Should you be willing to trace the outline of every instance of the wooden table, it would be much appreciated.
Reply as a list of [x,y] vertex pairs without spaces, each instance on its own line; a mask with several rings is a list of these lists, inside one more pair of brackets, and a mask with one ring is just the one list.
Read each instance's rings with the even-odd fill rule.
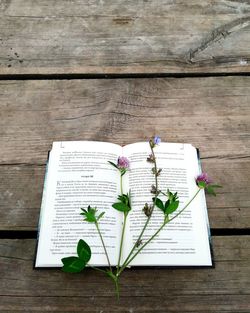
[[[0,163],[0,309],[1,313],[20,312],[162,312],[250,312],[250,73],[250,1],[217,0],[163,1],[142,0],[58,1],[5,0],[0,2],[0,132],[1,136]],[[134,269],[126,271],[121,281],[122,296],[119,303],[115,301],[112,283],[90,269],[80,275],[69,275],[57,270],[33,270],[37,228],[47,153],[53,140],[101,140],[124,144],[148,139],[153,134],[159,134],[165,142],[189,142],[200,148],[203,167],[218,182],[224,186],[217,198],[207,198],[216,269]]]

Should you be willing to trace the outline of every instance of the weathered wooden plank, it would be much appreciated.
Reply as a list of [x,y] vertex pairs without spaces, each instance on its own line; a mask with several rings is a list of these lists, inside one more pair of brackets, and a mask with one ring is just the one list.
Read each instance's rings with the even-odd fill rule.
[[0,156],[1,164],[25,163],[44,164],[47,157],[47,153],[53,140],[96,140],[109,141],[121,144],[147,140],[153,134],[157,133],[161,136],[163,141],[178,142],[189,142],[200,148],[202,158],[217,158],[226,161],[233,158],[249,158],[250,152],[249,140],[250,136],[250,77],[209,77],[211,78],[167,79],[130,79],[54,81],[0,81],[0,92],[1,107],[0,116],[0,140],[1,145]]
[[121,280],[121,302],[116,302],[114,298],[114,292],[112,284],[103,275],[87,269],[84,273],[73,275],[63,273],[59,270],[33,270],[32,265],[34,256],[35,240],[0,240],[0,273],[1,277],[0,294],[0,312],[17,312],[21,311],[40,312],[52,311],[57,312],[168,312],[250,312],[250,289],[249,285],[250,265],[250,236],[233,236],[231,237],[214,237],[215,269],[138,269],[126,270]]
[[[40,313],[49,312],[63,313],[67,312],[78,312],[91,313],[95,312],[120,313],[140,313],[144,312],[151,313],[170,313],[174,312],[181,313],[187,312],[192,313],[216,313],[249,313],[249,295],[212,295],[214,296],[206,295],[184,296],[180,294],[171,296],[169,294],[169,290],[163,290],[166,294],[160,297],[155,296],[139,297],[122,297],[119,302],[113,298],[98,296],[89,296],[87,300],[86,297],[55,297],[51,296],[45,297],[38,297],[8,296],[0,297],[1,302],[0,305],[1,313],[34,312]],[[84,289],[84,281],[79,288]]]
[[[13,165],[11,166],[0,166],[0,230],[37,230],[44,176],[45,166],[29,165]],[[203,160],[203,168],[213,177],[216,182],[220,182],[224,188],[220,190],[216,198],[209,196],[207,198],[208,209],[211,228],[250,228],[250,187],[249,183],[250,161],[241,161],[235,160],[219,161],[215,159]]]
[[151,79],[48,81],[0,81],[1,110],[0,115],[0,176],[0,229],[35,230],[38,218],[42,188],[44,169],[48,151],[53,140],[102,140],[123,144],[146,140],[153,134],[158,133],[164,141],[177,142],[189,142],[200,148],[204,166],[214,179],[224,186],[218,199],[208,199],[209,214],[212,228],[250,228],[249,210],[250,202],[249,193],[250,165],[249,161],[250,149],[250,77],[222,77],[221,78],[185,79]]
[[166,0],[158,1],[148,0],[86,1],[80,0],[70,1],[64,0],[52,2],[48,0],[39,1],[35,2],[31,0],[5,0],[0,3],[0,74],[25,74],[84,73],[148,73],[227,72],[249,72],[250,50],[250,13],[250,1],[212,0],[207,1],[203,0],[178,1]]

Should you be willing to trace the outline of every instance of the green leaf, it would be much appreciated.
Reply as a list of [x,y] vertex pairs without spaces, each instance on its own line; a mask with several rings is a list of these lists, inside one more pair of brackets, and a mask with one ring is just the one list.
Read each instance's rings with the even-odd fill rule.
[[79,214],[85,216],[85,219],[84,220],[92,223],[97,221],[96,216],[96,212],[97,212],[96,208],[91,208],[93,207],[88,206],[88,210],[82,209],[80,209],[84,212]]
[[80,259],[87,264],[88,260],[89,261],[91,257],[91,250],[89,246],[84,240],[80,239],[77,246],[77,253]]
[[80,272],[85,268],[86,264],[84,261],[77,257],[72,257],[74,256],[70,257],[62,258],[61,260],[64,266],[62,267],[62,271],[70,273],[76,273]]
[[216,196],[216,193],[211,185],[210,185],[208,186],[207,186],[205,190],[206,190],[207,193],[211,195]]
[[166,211],[170,203],[170,201],[168,199],[165,203],[164,210]]
[[130,207],[127,205],[121,202],[116,202],[118,203],[114,203],[112,206],[113,208],[119,211],[124,212],[128,212],[130,211]]
[[118,166],[114,163],[110,161],[107,162],[109,163],[113,166],[118,169]]
[[213,184],[209,186],[213,187],[211,188],[224,188],[220,185]]
[[163,212],[164,210],[164,205],[162,201],[158,198],[153,198],[153,200],[156,206],[162,210]]
[[129,195],[127,194],[122,194],[124,195],[120,195],[118,196],[118,200],[119,200],[123,203],[129,206]]
[[179,205],[179,201],[174,201],[170,203],[165,209],[165,214],[169,214],[173,213],[177,209]]
[[100,213],[100,214],[97,219],[98,222],[103,216],[104,216],[105,212],[104,212]]

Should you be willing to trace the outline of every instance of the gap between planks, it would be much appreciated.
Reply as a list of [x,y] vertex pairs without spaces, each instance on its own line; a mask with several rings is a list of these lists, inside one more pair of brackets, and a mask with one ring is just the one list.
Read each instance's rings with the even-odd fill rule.
[[[37,239],[37,231],[23,230],[17,230],[19,231],[13,230],[0,230],[0,239]],[[250,228],[240,229],[242,228],[236,229],[238,228],[216,228],[212,228],[210,229],[211,235],[212,237],[223,236],[246,236],[250,235]]]
[[167,73],[123,73],[119,74],[115,73],[106,74],[102,73],[86,73],[56,74],[58,73],[52,74],[0,74],[0,80],[65,80],[88,79],[126,79],[131,78],[135,79],[146,78],[191,78],[214,77],[237,76],[250,76],[250,72],[227,72],[217,73],[203,72],[197,73],[193,72],[189,73],[171,73],[165,72]]

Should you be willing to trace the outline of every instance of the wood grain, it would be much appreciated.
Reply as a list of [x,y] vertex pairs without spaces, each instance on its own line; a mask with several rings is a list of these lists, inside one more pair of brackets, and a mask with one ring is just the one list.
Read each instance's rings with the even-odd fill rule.
[[249,72],[250,50],[250,1],[223,0],[200,0],[180,1],[164,0],[160,1],[146,0],[88,1],[78,0],[70,1],[64,0],[51,2],[50,0],[36,1],[28,0],[5,0],[0,2],[0,74],[4,75],[13,74],[45,74],[100,73],[104,74],[117,73],[212,73]]
[[21,311],[40,312],[128,312],[234,312],[250,312],[250,290],[249,286],[250,264],[250,236],[243,236],[221,237],[213,237],[215,260],[215,269],[159,269],[155,268],[147,269],[136,269],[126,270],[121,279],[122,296],[119,303],[115,302],[113,285],[101,274],[88,269],[83,273],[74,275],[62,273],[59,269],[39,270],[33,270],[33,264],[35,245],[35,240],[0,240],[0,273],[1,277],[0,294],[0,312],[17,312]]
[[124,144],[146,140],[153,134],[159,134],[165,142],[189,142],[200,149],[204,170],[208,171],[215,180],[224,186],[217,198],[208,198],[209,217],[212,228],[250,228],[249,210],[250,206],[250,159],[250,77],[245,77],[197,78],[182,79],[130,79],[54,81],[0,81],[1,110],[0,115],[0,201],[0,230],[35,230],[37,226],[47,152],[54,140],[101,140]]
[[0,121],[0,135],[1,145],[0,156],[1,164],[45,164],[47,153],[53,140],[97,140],[114,142],[122,145],[138,141],[144,141],[154,134],[159,134],[163,141],[176,142],[189,142],[201,149],[201,158],[216,158],[221,160],[236,159],[243,161],[248,159],[250,155],[250,108],[249,104],[250,96],[250,77],[212,77],[203,79],[197,78],[176,79],[172,78],[139,79],[79,80],[25,81],[0,81],[0,98],[1,102]]

